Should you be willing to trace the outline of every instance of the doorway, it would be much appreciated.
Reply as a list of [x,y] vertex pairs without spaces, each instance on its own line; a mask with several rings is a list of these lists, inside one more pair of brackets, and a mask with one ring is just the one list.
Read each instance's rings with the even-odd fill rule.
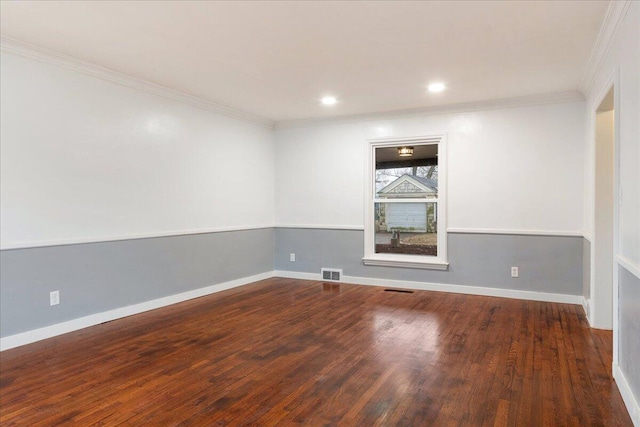
[[594,266],[591,293],[591,321],[593,327],[601,329],[613,329],[614,323],[615,252],[615,190],[615,124],[616,120],[614,87],[612,85],[597,107],[595,113],[595,176],[594,199],[595,203],[594,216],[593,255],[592,261]]

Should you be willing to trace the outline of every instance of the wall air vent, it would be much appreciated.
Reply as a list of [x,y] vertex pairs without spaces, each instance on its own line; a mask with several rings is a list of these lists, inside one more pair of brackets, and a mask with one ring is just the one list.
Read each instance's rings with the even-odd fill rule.
[[321,270],[322,276],[322,280],[327,281],[339,282],[341,279],[342,274],[342,270],[340,269],[336,269],[322,268]]

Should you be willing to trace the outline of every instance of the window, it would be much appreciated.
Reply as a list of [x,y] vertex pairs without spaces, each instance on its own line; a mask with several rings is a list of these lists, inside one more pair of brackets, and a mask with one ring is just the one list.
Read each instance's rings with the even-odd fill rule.
[[365,254],[363,261],[365,265],[375,265],[438,269],[445,270],[448,266],[446,252],[446,147],[443,135],[438,137],[410,138],[387,140],[372,140],[367,143],[368,157],[365,226]]

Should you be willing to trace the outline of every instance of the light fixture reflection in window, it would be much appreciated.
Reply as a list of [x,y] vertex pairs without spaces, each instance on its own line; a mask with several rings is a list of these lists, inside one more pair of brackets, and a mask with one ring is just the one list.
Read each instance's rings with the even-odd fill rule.
[[398,156],[403,157],[408,157],[413,155],[414,147],[404,146],[397,148],[398,152]]

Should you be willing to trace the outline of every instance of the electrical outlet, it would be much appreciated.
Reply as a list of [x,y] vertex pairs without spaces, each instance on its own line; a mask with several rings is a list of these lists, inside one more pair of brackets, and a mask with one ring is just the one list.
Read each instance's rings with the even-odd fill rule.
[[53,291],[51,292],[50,293],[50,306],[52,306],[60,304],[60,295],[59,291]]
[[291,262],[295,262],[296,261],[296,257],[295,253],[290,253],[290,260]]
[[512,266],[511,269],[511,277],[514,278],[518,278],[519,276],[519,268],[515,266]]

